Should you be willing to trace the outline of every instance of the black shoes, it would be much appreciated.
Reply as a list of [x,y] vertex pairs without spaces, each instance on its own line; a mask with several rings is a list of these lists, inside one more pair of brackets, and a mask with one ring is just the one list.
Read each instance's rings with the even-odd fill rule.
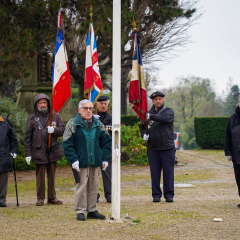
[[162,200],[160,198],[156,197],[157,198],[153,198],[153,202],[160,202]]
[[173,198],[171,197],[167,197],[166,200],[166,202],[173,202]]
[[0,207],[7,207],[6,203],[0,203]]
[[111,196],[110,196],[106,198],[107,202],[110,203],[111,203]]
[[236,205],[240,208],[240,204]]
[[87,218],[92,219],[105,219],[105,215],[100,214],[96,209],[94,212],[88,212],[87,217]]
[[85,215],[83,213],[79,213],[78,215],[77,213],[77,220],[81,221],[85,221]]

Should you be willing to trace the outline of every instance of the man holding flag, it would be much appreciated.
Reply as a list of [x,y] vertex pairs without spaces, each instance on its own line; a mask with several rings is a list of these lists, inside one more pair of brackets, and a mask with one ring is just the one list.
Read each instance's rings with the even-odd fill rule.
[[150,97],[154,104],[147,114],[147,103],[145,86],[140,47],[139,46],[140,42],[138,36],[138,31],[134,27],[133,36],[133,55],[132,72],[129,93],[129,100],[133,105],[134,111],[138,114],[142,121],[139,126],[141,134],[144,140],[149,141],[147,144],[148,152],[148,156],[151,174],[152,186],[152,192],[153,202],[159,202],[162,196],[162,192],[160,188],[161,171],[163,167],[164,187],[164,196],[167,202],[172,202],[174,194],[174,174],[175,152],[173,125],[174,117],[173,109],[164,107],[164,94],[159,92],[153,93]]
[[[55,58],[52,76],[53,85],[52,100],[52,104],[50,107],[50,101],[48,96],[42,93],[37,95],[34,101],[34,113],[29,116],[26,128],[24,141],[26,161],[29,165],[31,160],[35,163],[36,169],[37,191],[37,200],[36,205],[41,207],[44,203],[45,195],[45,168],[47,169],[48,187],[48,204],[62,204],[62,201],[56,198],[55,185],[56,162],[62,158],[62,153],[57,140],[59,137],[63,136],[64,129],[64,123],[58,113],[64,105],[71,95],[70,82],[71,81],[70,76],[68,61],[63,34],[62,23],[62,15],[59,9],[58,14],[57,32],[56,41]],[[56,113],[53,113],[53,107],[54,109]]]

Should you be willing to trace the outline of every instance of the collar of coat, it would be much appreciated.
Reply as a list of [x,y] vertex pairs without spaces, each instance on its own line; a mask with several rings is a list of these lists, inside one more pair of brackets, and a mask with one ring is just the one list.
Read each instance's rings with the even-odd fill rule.
[[[83,120],[80,114],[78,113],[75,119],[75,124],[78,125],[83,125],[87,126],[85,122]],[[96,125],[95,124],[99,125],[98,122],[98,121],[93,115],[92,120],[92,126]]]
[[4,120],[1,115],[0,117],[0,122],[3,122]]

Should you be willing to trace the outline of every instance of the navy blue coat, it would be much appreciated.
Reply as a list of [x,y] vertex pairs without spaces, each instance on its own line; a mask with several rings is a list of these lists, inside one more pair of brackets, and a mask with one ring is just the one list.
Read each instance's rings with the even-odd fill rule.
[[225,142],[224,146],[225,156],[232,156],[232,159],[233,163],[238,164],[240,164],[240,109],[238,106],[235,110],[235,113],[231,115],[228,121],[228,122],[225,135]]
[[13,170],[13,165],[12,158],[10,153],[18,153],[18,141],[12,125],[11,123],[6,117],[2,116],[2,118],[0,115],[0,172],[7,172]]
[[[149,150],[166,150],[175,148],[174,139],[174,129],[173,125],[174,119],[174,113],[172,109],[167,107],[162,110],[160,110],[164,107],[164,103],[157,112],[153,104],[152,108],[148,111],[150,114],[150,119],[146,121],[148,125],[149,143]],[[145,133],[145,125],[142,121],[139,127],[142,136],[142,138]]]

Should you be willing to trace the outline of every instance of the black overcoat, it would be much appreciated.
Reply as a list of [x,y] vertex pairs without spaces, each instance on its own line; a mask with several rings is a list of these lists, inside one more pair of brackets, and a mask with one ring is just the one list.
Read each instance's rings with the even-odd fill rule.
[[10,121],[5,117],[4,116],[0,116],[0,172],[5,172],[12,171],[13,169],[13,165],[12,158],[10,153],[18,153],[18,141],[12,125]]
[[[147,120],[148,127],[149,141],[149,150],[166,150],[170,149],[175,148],[174,139],[174,129],[173,125],[174,119],[174,113],[172,109],[167,107],[166,107],[162,110],[163,106],[164,108],[164,103],[157,112],[156,110],[155,112],[155,108],[153,104],[152,108],[147,112],[150,113],[150,119]],[[145,133],[145,125],[143,121],[139,126],[139,128],[142,136],[142,138]]]
[[238,105],[236,109],[235,108],[235,113],[231,115],[228,121],[228,122],[225,134],[225,142],[224,146],[225,156],[232,156],[232,159],[233,163],[238,164],[240,164],[240,109]]

